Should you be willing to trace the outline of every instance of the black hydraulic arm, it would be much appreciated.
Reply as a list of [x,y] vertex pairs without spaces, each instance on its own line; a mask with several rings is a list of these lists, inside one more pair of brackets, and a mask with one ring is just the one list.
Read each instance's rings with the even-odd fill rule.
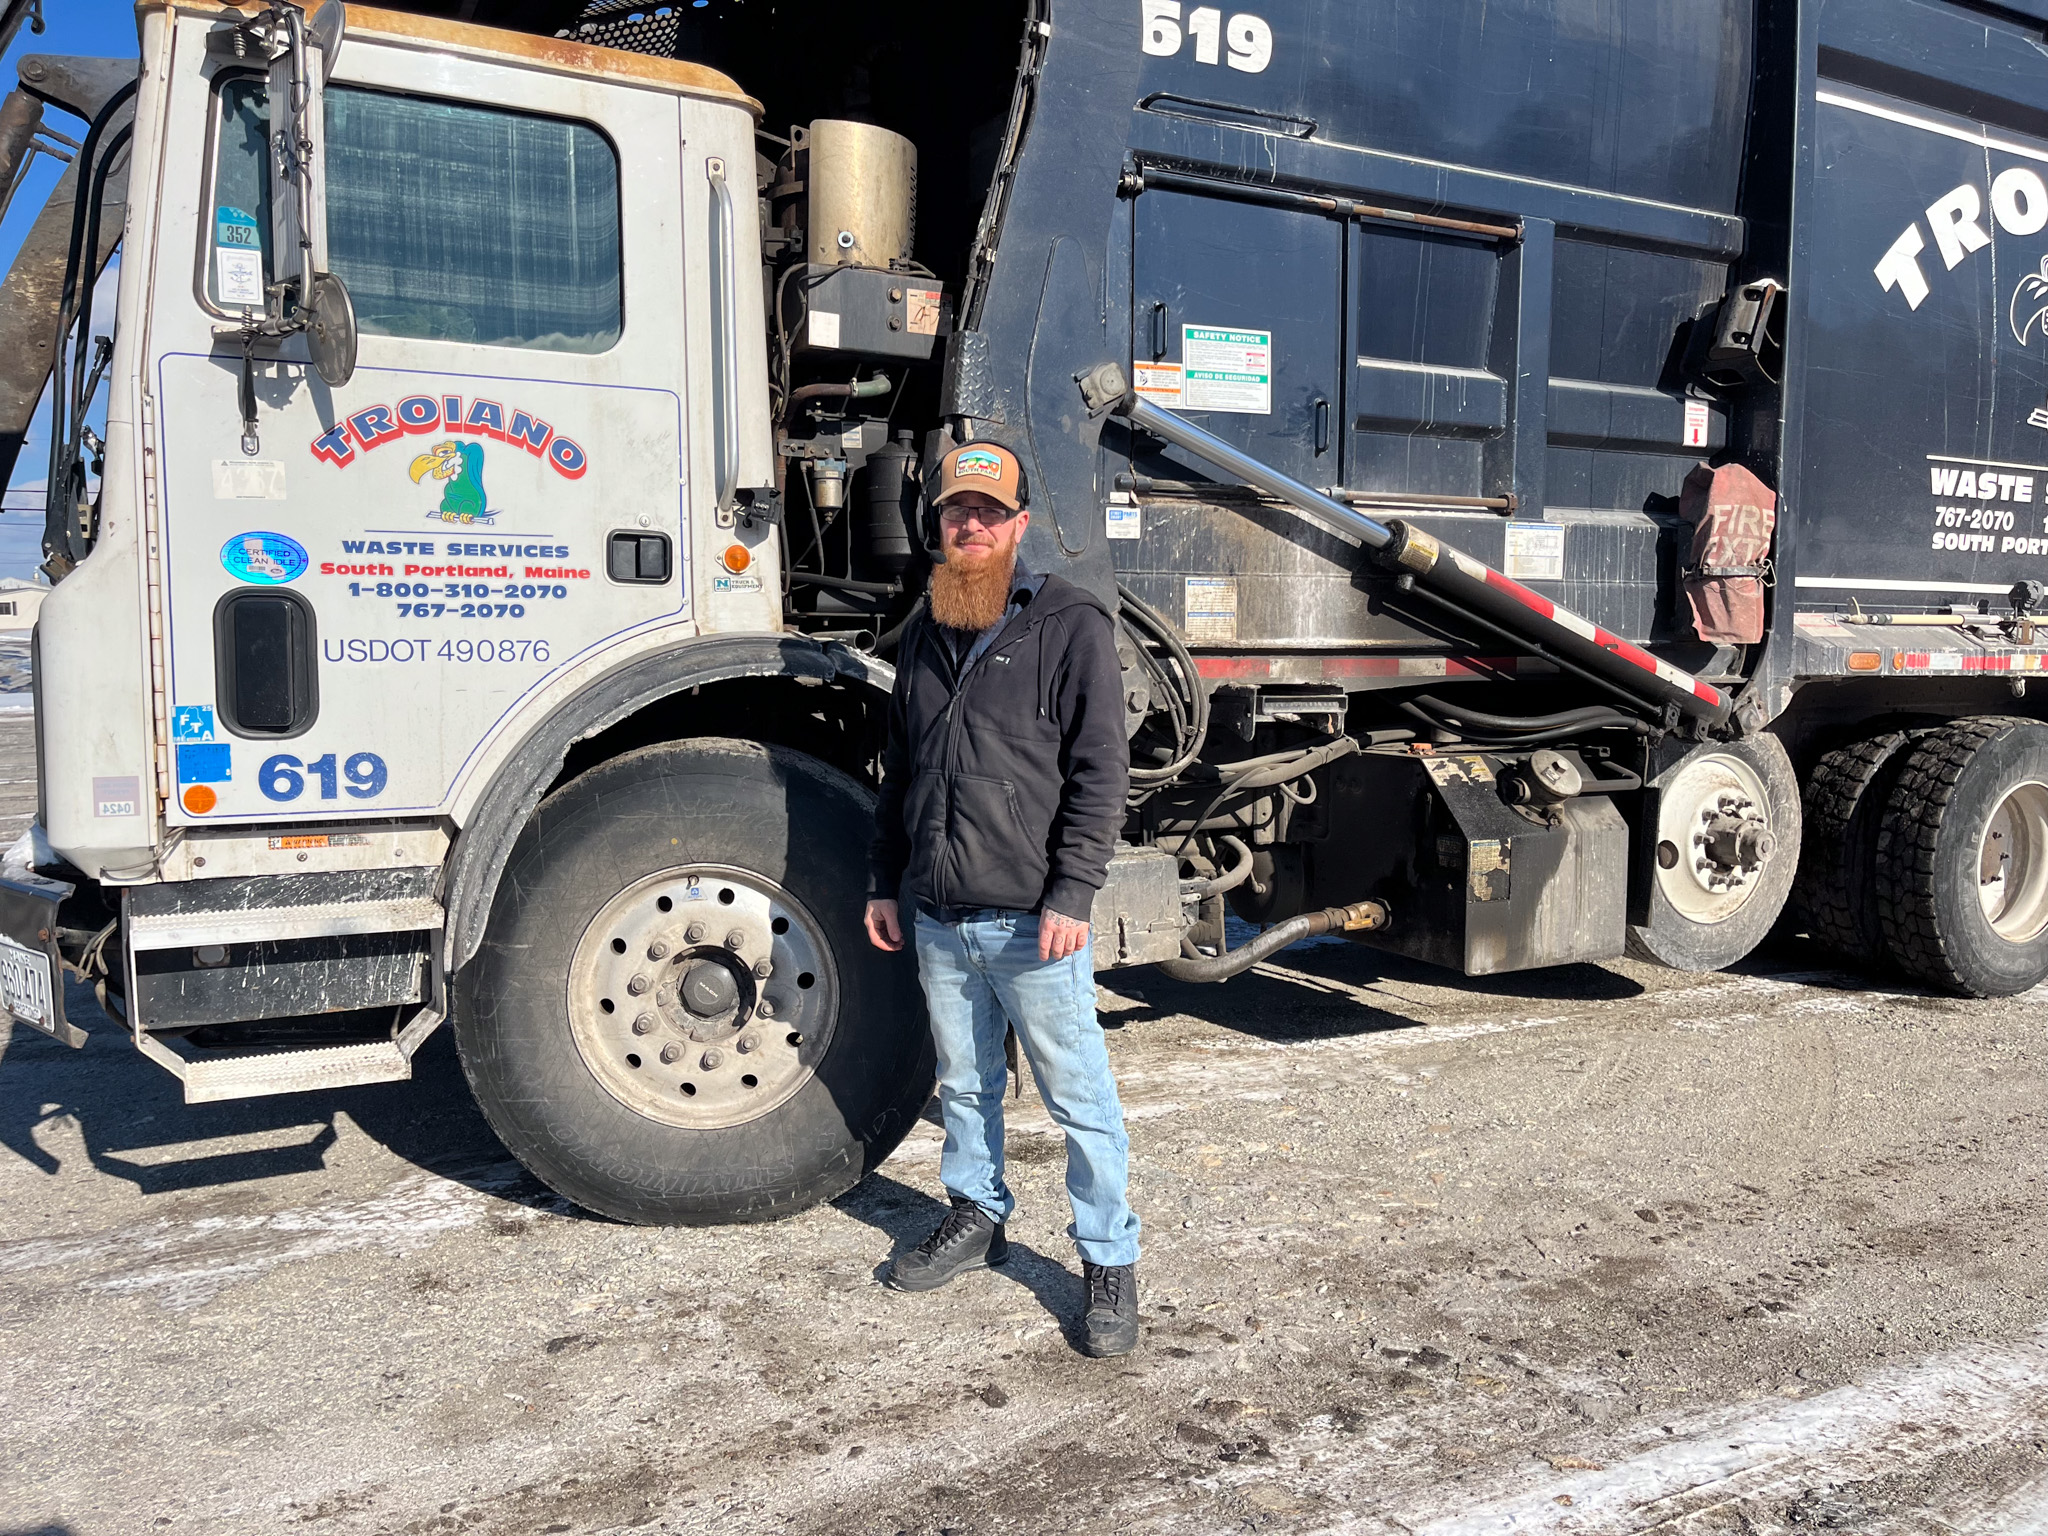
[[1411,577],[1416,588],[1445,606],[1595,679],[1660,713],[1666,706],[1714,725],[1725,721],[1732,703],[1726,694],[1400,519],[1380,521],[1284,475],[1177,415],[1136,395],[1116,364],[1103,364],[1078,380],[1090,410],[1109,412],[1205,461],[1223,474],[1287,504],[1382,555]]

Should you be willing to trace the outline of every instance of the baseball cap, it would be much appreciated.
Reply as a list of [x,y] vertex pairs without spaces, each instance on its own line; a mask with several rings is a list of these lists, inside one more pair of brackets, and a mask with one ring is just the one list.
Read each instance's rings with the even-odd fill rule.
[[1013,511],[1022,511],[1029,502],[1023,466],[1012,452],[1000,444],[987,441],[972,441],[949,451],[939,460],[939,488],[934,502],[941,505],[950,497],[965,491],[979,492]]

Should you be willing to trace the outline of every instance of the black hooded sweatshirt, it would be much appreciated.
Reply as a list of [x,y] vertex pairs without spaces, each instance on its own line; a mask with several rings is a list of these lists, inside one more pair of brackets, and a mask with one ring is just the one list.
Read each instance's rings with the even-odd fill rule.
[[870,852],[870,896],[914,902],[928,911],[986,908],[1053,912],[1087,922],[1125,816],[1129,761],[1119,666],[1110,614],[1095,597],[1061,578],[1049,575],[1039,584],[1020,579],[993,640],[976,656],[967,650],[964,671],[938,625],[921,611],[904,630],[889,715],[876,832]]

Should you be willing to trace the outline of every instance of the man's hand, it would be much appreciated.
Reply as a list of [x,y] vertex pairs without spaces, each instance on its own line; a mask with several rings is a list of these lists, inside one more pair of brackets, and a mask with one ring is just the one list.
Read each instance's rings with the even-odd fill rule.
[[899,920],[898,904],[895,900],[871,899],[866,904],[864,921],[868,935],[877,948],[890,952],[900,951],[905,943]]
[[1089,924],[1044,908],[1041,912],[1039,927],[1039,952],[1041,961],[1063,959],[1080,951],[1089,939]]

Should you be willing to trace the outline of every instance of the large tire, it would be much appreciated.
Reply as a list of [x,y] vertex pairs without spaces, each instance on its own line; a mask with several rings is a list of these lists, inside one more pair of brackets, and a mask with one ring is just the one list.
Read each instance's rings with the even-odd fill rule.
[[600,765],[552,794],[520,837],[499,885],[483,948],[458,979],[455,1033],[464,1069],[484,1115],[510,1151],[551,1188],[597,1213],[638,1224],[704,1224],[775,1219],[842,1192],[879,1165],[916,1120],[935,1079],[932,1043],[912,958],[875,951],[860,923],[874,798],[847,776],[793,750],[733,740],[699,739],[646,747]]
[[[1784,907],[1792,885],[1801,840],[1801,812],[1798,785],[1788,755],[1776,736],[1761,734],[1736,741],[1700,745],[1657,778],[1636,855],[1648,860],[1646,922],[1629,924],[1626,947],[1632,956],[1687,971],[1716,971],[1739,961],[1767,936]],[[1719,843],[1701,844],[1703,836],[1719,837]]]
[[1957,721],[1920,739],[1907,758],[1885,807],[1877,843],[1879,914],[1893,957],[1903,969],[1931,985],[1971,997],[2009,996],[2028,990],[2048,976],[2048,726],[2023,718],[1978,717]]
[[1824,754],[1808,779],[1803,802],[1803,830],[1793,900],[1814,940],[1837,954],[1863,965],[1881,965],[1890,957],[1877,898],[1877,842],[1884,811],[1892,789],[1908,757],[1909,733],[1895,730]]

